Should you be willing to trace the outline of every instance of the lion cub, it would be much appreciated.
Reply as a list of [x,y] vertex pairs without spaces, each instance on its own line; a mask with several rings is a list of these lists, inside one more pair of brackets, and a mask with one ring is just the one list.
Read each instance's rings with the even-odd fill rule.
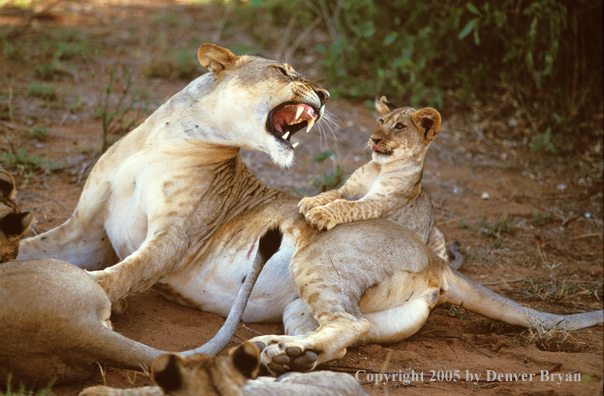
[[14,260],[18,256],[20,240],[30,226],[33,220],[33,214],[29,212],[21,212],[17,206],[13,201],[15,197],[15,183],[10,173],[0,169],[0,263],[6,262]]
[[[298,207],[308,222],[319,229],[330,230],[338,224],[381,217],[388,219],[412,231],[440,257],[448,262],[444,234],[436,227],[433,209],[429,195],[421,185],[425,158],[428,148],[439,132],[441,124],[441,116],[435,109],[425,108],[418,110],[408,107],[398,108],[383,97],[376,102],[376,108],[381,115],[379,119],[380,127],[372,135],[368,143],[373,152],[373,160],[355,171],[341,188],[323,193],[315,197],[308,197],[301,200]],[[456,258],[452,265],[456,270],[461,264],[461,256],[454,245],[451,250]]]
[[265,377],[254,381],[247,381],[257,377],[260,366],[259,348],[252,342],[247,342],[231,349],[228,357],[218,357],[210,355],[199,354],[184,358],[177,354],[170,353],[159,356],[152,365],[151,377],[158,386],[151,386],[127,389],[121,389],[99,386],[88,388],[82,391],[78,396],[201,396],[283,396],[364,396],[368,395],[353,377],[343,373],[321,371],[310,373],[289,373],[277,379]]

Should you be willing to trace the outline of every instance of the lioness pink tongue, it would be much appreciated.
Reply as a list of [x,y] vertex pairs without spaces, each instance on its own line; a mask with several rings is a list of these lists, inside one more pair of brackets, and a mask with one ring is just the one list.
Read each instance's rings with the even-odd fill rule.
[[310,106],[302,104],[296,105],[289,105],[282,108],[273,114],[273,124],[276,130],[283,134],[283,126],[301,122],[308,121],[309,126],[313,125],[315,120],[314,111]]

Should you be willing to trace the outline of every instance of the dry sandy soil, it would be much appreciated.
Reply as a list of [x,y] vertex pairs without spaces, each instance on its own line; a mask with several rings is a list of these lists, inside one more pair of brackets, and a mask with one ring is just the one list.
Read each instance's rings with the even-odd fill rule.
[[[150,112],[204,70],[194,66],[197,45],[208,41],[270,57],[279,57],[297,35],[296,27],[287,38],[282,29],[267,29],[262,41],[257,30],[232,22],[237,16],[218,6],[157,2],[153,6],[127,1],[111,3],[61,3],[33,20],[27,29],[18,30],[30,15],[8,7],[0,12],[0,29],[11,32],[0,51],[0,151],[3,155],[2,167],[11,170],[19,184],[19,206],[36,214],[36,223],[32,232],[39,233],[63,223],[73,210],[90,170],[99,156],[102,128],[95,110],[109,81],[109,68],[117,70],[118,86],[123,86],[125,69],[131,71],[134,84],[126,99],[141,98],[131,115],[143,120],[145,104]],[[558,156],[529,153],[526,147],[530,134],[514,111],[512,98],[465,106],[451,94],[442,110],[444,125],[427,158],[424,182],[433,199],[438,223],[449,241],[460,241],[465,259],[461,272],[510,299],[534,308],[556,313],[573,313],[602,309],[603,251],[602,140],[585,150]],[[369,370],[403,373],[409,369],[424,373],[423,380],[406,384],[399,380],[363,385],[372,394],[435,394],[593,395],[603,388],[603,325],[570,333],[551,331],[545,334],[496,322],[453,306],[437,307],[423,328],[409,339],[390,345],[350,348],[345,357],[322,368],[349,372],[366,371],[359,379],[366,381]],[[322,176],[335,174],[338,165],[346,176],[371,158],[365,142],[375,127],[374,112],[367,104],[333,99],[328,108],[339,121],[339,127],[297,136],[296,165],[287,170],[277,169],[263,153],[241,152],[245,162],[264,182],[300,196],[317,194]],[[223,318],[176,305],[151,290],[130,298],[127,312],[112,319],[117,332],[156,348],[177,351],[193,348],[212,338],[223,322]],[[53,388],[56,395],[71,395],[88,386],[105,383],[117,387],[143,386],[152,383],[142,373],[108,368],[87,382]],[[292,62],[299,71],[320,81],[329,90],[329,81],[320,80],[319,58],[310,45],[300,45]],[[283,334],[282,324],[241,324],[230,347],[259,333]],[[532,381],[470,382],[467,373],[478,374],[485,380],[488,370],[519,375],[537,373]],[[581,382],[542,381],[541,371],[580,374]],[[7,160],[7,152],[21,152],[30,158],[51,159],[49,164],[23,165]],[[435,374],[460,371],[462,379],[456,382]],[[319,43],[326,36],[317,29],[308,40]],[[36,87],[51,87],[51,93],[39,93]],[[327,159],[320,163],[315,156],[325,151]],[[602,113],[593,116],[601,130]],[[117,109],[117,95],[109,105]]]

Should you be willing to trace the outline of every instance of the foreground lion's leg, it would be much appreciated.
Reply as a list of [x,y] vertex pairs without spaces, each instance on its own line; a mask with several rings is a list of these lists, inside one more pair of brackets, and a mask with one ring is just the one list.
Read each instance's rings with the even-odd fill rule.
[[91,273],[107,294],[112,303],[133,293],[145,291],[173,270],[187,248],[187,237],[182,229],[170,228],[162,231],[150,232],[151,237],[146,240],[140,248],[121,262],[102,271],[96,271]]

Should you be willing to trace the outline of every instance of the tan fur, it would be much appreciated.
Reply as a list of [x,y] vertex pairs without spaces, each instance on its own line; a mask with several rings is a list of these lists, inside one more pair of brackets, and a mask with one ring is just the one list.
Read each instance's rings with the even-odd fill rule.
[[381,217],[392,221],[412,231],[440,257],[448,262],[444,236],[435,224],[434,212],[429,195],[422,185],[423,170],[426,153],[431,143],[439,132],[441,117],[436,110],[429,108],[418,110],[410,108],[396,108],[383,97],[376,103],[376,109],[381,113],[380,128],[373,133],[368,143],[369,148],[373,150],[373,160],[355,171],[341,188],[312,197],[303,198],[298,205],[301,214],[305,215],[306,220],[320,230],[330,230],[338,224]]
[[18,256],[20,240],[30,226],[33,221],[33,215],[29,212],[21,212],[14,202],[16,192],[14,180],[8,171],[0,170],[0,263],[14,260]]
[[[51,259],[37,259],[14,262],[0,262],[0,337],[2,343],[0,350],[0,385],[12,377],[13,385],[44,386],[51,380],[58,384],[86,379],[98,370],[97,364],[107,364],[130,369],[140,369],[148,365],[163,352],[128,339],[111,330],[110,313],[110,302],[102,288],[83,270],[63,261]],[[270,230],[259,240],[259,251],[223,326],[216,336],[202,347],[182,353],[198,366],[204,356],[209,365],[214,364],[213,356],[221,351],[230,340],[239,322],[252,288],[262,268],[270,257],[275,254],[282,235],[276,230]],[[0,217],[0,251],[8,252],[4,257],[16,257],[20,237],[30,224],[33,216],[29,212],[21,213],[13,200],[15,196],[14,181],[8,172],[0,171],[0,207],[9,212]],[[246,344],[243,349],[254,356],[253,375],[259,365],[257,347],[252,344]],[[155,370],[162,361],[161,355],[156,361]],[[149,389],[150,395],[157,394],[157,389]],[[9,238],[7,231],[19,233]]]
[[[109,295],[103,306],[157,284],[164,295],[187,305],[225,316],[229,312],[242,283],[255,260],[260,237],[275,227],[283,233],[278,252],[270,258],[258,279],[243,315],[243,321],[284,321],[286,336],[263,336],[251,340],[263,349],[260,359],[274,374],[292,370],[309,371],[321,363],[343,357],[348,346],[370,342],[397,342],[420,329],[434,306],[447,302],[457,303],[490,317],[527,327],[537,319],[547,325],[580,328],[603,322],[603,311],[567,316],[547,314],[522,307],[463,277],[432,252],[413,232],[382,218],[343,224],[323,233],[308,225],[297,209],[299,199],[263,184],[246,169],[238,153],[241,147],[263,151],[284,167],[293,163],[293,147],[269,127],[280,107],[293,103],[311,107],[320,119],[328,93],[281,63],[253,57],[226,57],[213,50],[201,53],[224,68],[198,78],[158,109],[149,119],[110,148],[95,165],[72,217],[62,225],[39,236],[22,241],[19,258],[54,257],[87,269]],[[78,341],[78,345],[98,345],[97,354],[109,353],[116,359],[111,365],[126,365],[122,358],[132,351],[119,337],[102,341],[88,338]],[[79,297],[64,293],[63,289],[76,290],[86,274],[82,271],[58,291],[54,305],[59,312]],[[83,312],[66,312],[71,334],[64,343],[75,339],[76,335],[101,333],[98,326],[88,331],[73,325]],[[49,331],[61,321],[47,320]],[[141,358],[144,364],[156,350]],[[14,350],[8,357],[20,356]]]

